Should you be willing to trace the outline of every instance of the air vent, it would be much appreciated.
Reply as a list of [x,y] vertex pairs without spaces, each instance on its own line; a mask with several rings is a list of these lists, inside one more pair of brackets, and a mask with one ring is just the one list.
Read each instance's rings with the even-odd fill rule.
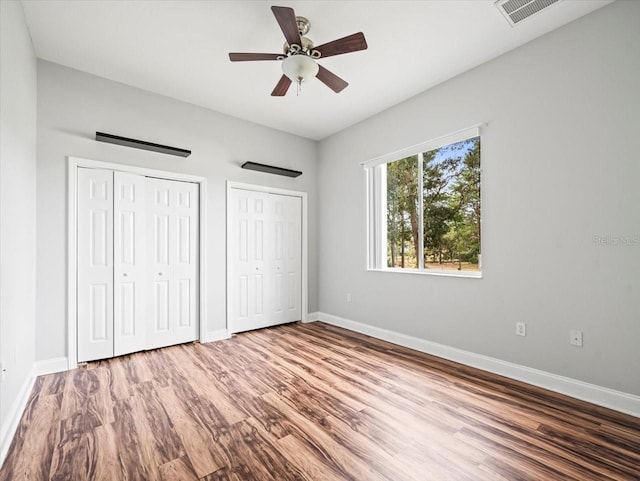
[[511,26],[513,26],[537,13],[553,4],[558,2],[560,0],[498,0],[495,4],[498,9],[505,17]]

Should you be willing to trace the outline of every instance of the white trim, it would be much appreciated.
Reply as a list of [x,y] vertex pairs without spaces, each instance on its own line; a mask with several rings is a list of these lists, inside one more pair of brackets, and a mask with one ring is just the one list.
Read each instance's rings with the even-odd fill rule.
[[65,357],[57,357],[59,358],[47,359],[49,360],[36,361],[34,364],[34,372],[35,376],[46,375],[61,372],[68,370],[68,359]]
[[143,167],[139,167],[126,164],[115,163],[68,156],[69,166],[81,167],[114,170],[164,179],[188,182],[199,183],[206,181],[205,177],[171,171],[166,171]]
[[68,194],[67,209],[67,319],[67,348],[68,370],[77,368],[77,257],[77,175],[78,161],[68,156],[68,175],[67,190]]
[[204,342],[213,342],[228,339],[231,337],[229,334],[227,329],[220,329],[222,330],[218,330],[205,333],[204,340]]
[[366,169],[366,195],[365,204],[367,207],[367,230],[369,234],[367,245],[367,266],[373,266],[377,268],[381,268],[386,266],[386,255],[387,235],[386,222],[382,223],[376,220],[386,218],[387,204],[386,195],[381,195],[382,191],[386,193],[386,185],[387,181],[386,168],[380,168],[378,169]]
[[366,266],[376,266],[375,257],[375,228],[376,223],[372,221],[375,214],[375,207],[369,199],[373,199],[373,194],[375,190],[374,184],[373,186],[375,169],[365,169],[365,196],[366,216],[367,246],[366,244]]
[[0,432],[0,467],[2,466],[9,449],[14,436],[31,394],[36,379],[33,368],[25,380],[6,417],[6,421],[2,423],[2,429]]
[[77,194],[77,171],[78,167],[114,170],[163,179],[190,182],[199,184],[199,263],[198,267],[199,275],[199,342],[205,342],[206,334],[207,315],[206,308],[206,272],[207,224],[206,219],[207,181],[206,177],[167,171],[68,156],[68,168],[67,257],[67,361],[67,368],[71,370],[77,367],[77,345],[76,310],[77,294],[76,290],[77,280],[76,250]]
[[422,220],[422,227],[418,231],[418,251],[417,255],[418,261],[418,269],[422,270],[425,268],[424,263],[424,196],[424,154],[422,151],[418,153],[418,187],[417,192],[421,194],[418,197],[418,208],[417,210],[419,214],[418,218]]
[[630,394],[520,365],[448,346],[385,329],[342,318],[317,311],[313,316],[323,322],[364,334],[402,346],[483,370],[504,376],[566,395],[601,406],[635,416],[640,418],[640,396]]
[[199,276],[199,288],[198,292],[199,302],[199,310],[198,314],[199,326],[199,338],[200,342],[206,342],[207,334],[207,306],[206,285],[207,273],[206,268],[207,264],[206,260],[207,246],[207,214],[206,209],[207,201],[207,182],[205,178],[200,178],[203,179],[199,184],[199,244],[198,248],[199,260],[198,270]]
[[228,247],[231,241],[231,233],[232,231],[230,210],[230,197],[231,189],[237,189],[291,196],[300,197],[302,202],[302,241],[301,280],[302,284],[301,301],[301,321],[305,323],[308,313],[308,196],[307,192],[289,190],[267,186],[250,184],[231,181],[226,181],[226,237],[225,260],[226,282],[226,328],[229,333],[233,333],[232,323],[229,317],[229,293],[230,277],[228,261]]
[[444,270],[440,270],[429,268],[430,269],[406,268],[407,269],[399,268],[368,268],[367,271],[374,272],[379,272],[401,274],[409,274],[426,275],[448,277],[470,278],[481,279],[483,276],[481,271],[470,271]]
[[231,281],[232,281],[231,277],[228,256],[229,258],[229,246],[231,243],[231,232],[233,227],[231,224],[232,221],[230,213],[231,187],[231,182],[227,180],[225,195],[225,205],[226,227],[224,260],[225,264],[225,324],[227,332],[229,333],[233,332],[229,312],[229,296]]
[[307,192],[300,191],[296,191],[285,189],[261,185],[253,184],[243,183],[232,181],[227,181],[227,192],[231,189],[236,189],[247,190],[255,192],[261,192],[275,194],[303,197],[303,198],[307,196]]
[[308,202],[307,193],[303,192],[301,197],[302,203],[302,252],[301,267],[302,271],[301,280],[302,284],[301,303],[301,321],[306,321],[308,313],[308,232]]
[[[307,318],[308,319],[302,322],[305,323],[309,323],[313,322],[320,321],[322,316],[329,316],[326,314],[324,314],[320,312],[313,312],[308,314]],[[322,321],[325,322],[327,321]]]
[[394,152],[388,153],[372,159],[360,162],[361,166],[366,169],[407,157],[423,152],[434,150],[440,147],[478,136],[480,135],[480,127],[488,125],[485,123],[479,123],[469,127],[414,145],[404,148]]

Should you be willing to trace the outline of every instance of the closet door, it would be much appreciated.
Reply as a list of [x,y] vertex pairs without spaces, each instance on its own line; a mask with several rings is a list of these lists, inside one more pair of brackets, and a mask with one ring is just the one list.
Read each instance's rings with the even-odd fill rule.
[[113,171],[95,169],[79,168],[77,174],[77,341],[78,361],[82,362],[114,356],[113,331]]
[[145,237],[145,177],[128,173],[115,171],[114,176],[114,355],[117,356],[146,349],[145,326],[145,296],[146,268],[145,255],[146,250]]
[[238,332],[301,320],[302,316],[301,300],[302,216],[302,198],[238,189],[231,189],[229,201],[230,229],[228,252],[229,285],[228,311],[232,332]]
[[300,197],[270,194],[270,208],[272,212],[272,222],[273,228],[271,232],[272,242],[273,268],[271,274],[274,287],[272,316],[274,323],[281,323],[298,321],[302,319],[301,298],[301,277],[302,238],[301,237],[302,201]]
[[232,321],[233,332],[239,332],[271,325],[270,285],[266,278],[272,270],[266,252],[270,252],[268,242],[269,235],[268,206],[269,194],[239,189],[231,189],[230,196],[232,223],[232,233],[228,247],[230,300],[227,313]]
[[147,287],[147,349],[194,341],[197,337],[197,303],[198,209],[198,184],[151,178],[147,178],[146,189],[147,248],[148,262]]

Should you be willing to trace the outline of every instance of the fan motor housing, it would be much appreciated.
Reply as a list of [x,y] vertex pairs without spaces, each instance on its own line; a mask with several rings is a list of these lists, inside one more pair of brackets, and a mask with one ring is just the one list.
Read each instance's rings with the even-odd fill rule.
[[301,42],[301,49],[292,48],[286,41],[283,46],[283,52],[287,55],[304,54],[314,56],[314,58],[319,57],[313,55],[312,51],[314,44],[312,40],[305,36],[310,31],[310,23],[307,18],[300,16],[296,16],[296,22]]
[[288,55],[297,53],[297,50],[301,50],[302,52],[307,53],[311,52],[314,46],[313,41],[307,37],[301,35],[301,49],[296,49],[294,46],[293,50],[290,45],[286,42],[284,43],[283,48],[283,52]]

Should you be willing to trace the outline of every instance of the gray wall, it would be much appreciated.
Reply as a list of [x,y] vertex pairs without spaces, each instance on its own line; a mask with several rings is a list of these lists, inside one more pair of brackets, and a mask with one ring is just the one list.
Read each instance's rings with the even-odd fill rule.
[[[617,2],[320,142],[319,149],[319,246],[319,307],[322,312],[629,393],[640,395],[640,168],[637,139],[640,128],[640,2]],[[366,271],[365,175],[360,162],[479,123],[489,122],[482,135],[483,279],[455,278]],[[635,245],[594,245],[594,236],[628,236]],[[569,329],[584,330],[584,348],[569,346]],[[527,337],[515,336],[516,321],[528,323]],[[347,291],[353,294],[353,302],[346,303]]]
[[[34,358],[35,280],[36,226],[35,220],[36,192],[36,60],[24,17],[21,3],[12,1],[1,1],[0,7],[0,234],[0,357],[6,364],[5,380],[0,385],[0,431],[4,437],[9,415],[17,406],[21,392],[30,379]],[[6,440],[0,438],[0,445]]]
[[[47,62],[38,61],[38,186],[37,209],[38,238],[37,259],[38,282],[37,286],[36,359],[42,360],[66,356],[66,248],[67,224],[66,220],[67,172],[66,155],[204,176],[208,179],[207,221],[208,225],[207,264],[207,330],[213,331],[225,328],[225,181],[229,180],[309,192],[309,310],[317,310],[317,283],[316,208],[317,204],[316,143],[312,141],[223,115],[212,111]],[[96,131],[100,131],[193,150],[190,158],[182,158],[97,142],[93,139]],[[248,160],[277,165],[303,171],[303,175],[296,179],[242,170],[239,165]]]

